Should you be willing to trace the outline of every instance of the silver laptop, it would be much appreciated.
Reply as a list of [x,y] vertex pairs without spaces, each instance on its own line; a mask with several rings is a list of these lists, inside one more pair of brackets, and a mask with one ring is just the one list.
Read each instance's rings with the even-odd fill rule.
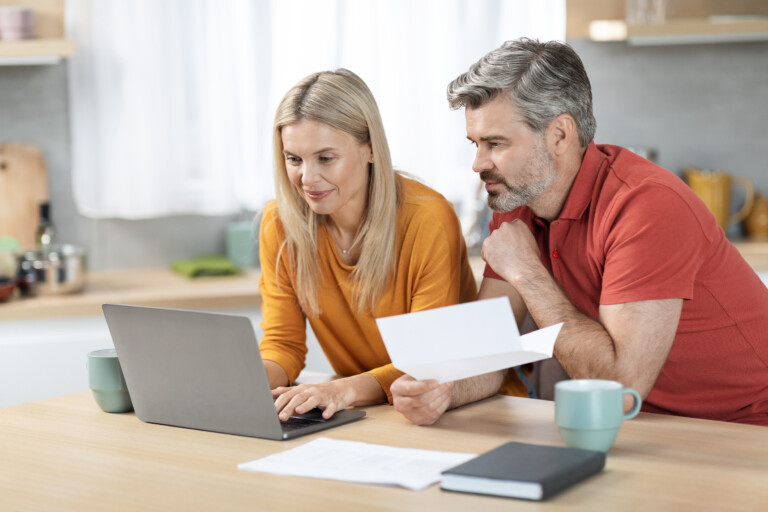
[[289,439],[353,421],[365,417],[365,411],[345,410],[336,412],[330,420],[324,420],[319,410],[296,416],[285,422],[279,420],[251,321],[248,317],[206,312],[114,304],[103,304],[103,310],[120,362],[137,417],[145,422],[276,440]]

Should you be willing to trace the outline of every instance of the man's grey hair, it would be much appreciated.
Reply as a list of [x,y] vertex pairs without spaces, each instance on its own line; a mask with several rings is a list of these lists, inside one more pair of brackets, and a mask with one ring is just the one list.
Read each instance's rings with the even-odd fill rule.
[[523,115],[525,121],[535,132],[542,134],[554,119],[561,114],[569,114],[575,121],[581,145],[585,147],[593,140],[596,124],[592,109],[592,96],[590,83],[581,59],[569,45],[558,41],[543,42],[533,39],[523,38],[518,40],[508,41],[482,58],[449,84],[447,91],[448,100],[452,109],[466,108],[476,109],[506,92]]

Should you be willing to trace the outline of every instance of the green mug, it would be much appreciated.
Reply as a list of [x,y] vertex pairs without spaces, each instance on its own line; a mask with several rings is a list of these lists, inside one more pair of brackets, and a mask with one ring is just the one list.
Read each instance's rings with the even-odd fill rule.
[[88,356],[88,370],[89,386],[98,405],[104,412],[119,413],[132,411],[133,407],[117,354],[115,349],[103,349],[90,352]]
[[[640,395],[636,390],[624,387],[617,381],[591,379],[577,379],[558,382],[555,386],[555,422],[565,443],[571,447],[606,452],[611,448],[617,436],[619,428],[624,420],[634,418],[639,412],[642,402]],[[634,404],[631,410],[624,415],[623,409],[624,397],[628,394],[634,397]]]

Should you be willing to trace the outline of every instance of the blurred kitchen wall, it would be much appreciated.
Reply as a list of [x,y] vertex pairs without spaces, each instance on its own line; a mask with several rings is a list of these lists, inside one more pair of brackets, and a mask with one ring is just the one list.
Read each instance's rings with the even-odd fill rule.
[[47,164],[52,218],[59,241],[85,245],[88,250],[88,263],[90,269],[133,267],[166,266],[172,261],[207,254],[223,254],[225,249],[224,231],[232,217],[176,216],[140,221],[116,220],[95,220],[83,217],[77,212],[72,192],[67,83],[67,61],[59,64],[44,66],[0,66],[0,142],[26,142],[36,144],[42,149]]
[[[570,42],[583,59],[592,83],[597,127],[596,142],[657,149],[659,163],[677,174],[686,165],[722,169],[751,178],[757,189],[768,192],[768,80],[768,42],[642,47],[630,47],[623,43],[599,43],[576,40]],[[179,216],[141,221],[87,219],[77,213],[72,196],[67,97],[67,62],[49,66],[0,66],[0,142],[29,142],[40,146],[47,160],[53,219],[60,240],[88,246],[91,269],[152,266],[164,266],[176,259],[192,257],[202,253],[224,253],[224,230],[232,217]],[[465,133],[456,133],[456,144],[466,144]]]

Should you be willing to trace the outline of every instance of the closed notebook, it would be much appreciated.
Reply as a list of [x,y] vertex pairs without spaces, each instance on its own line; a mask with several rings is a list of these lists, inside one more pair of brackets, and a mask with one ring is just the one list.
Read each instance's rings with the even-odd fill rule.
[[442,473],[441,488],[445,490],[494,495],[535,500],[545,499],[570,486],[600,471],[604,468],[606,458],[604,453],[590,450],[509,442],[466,462]]

